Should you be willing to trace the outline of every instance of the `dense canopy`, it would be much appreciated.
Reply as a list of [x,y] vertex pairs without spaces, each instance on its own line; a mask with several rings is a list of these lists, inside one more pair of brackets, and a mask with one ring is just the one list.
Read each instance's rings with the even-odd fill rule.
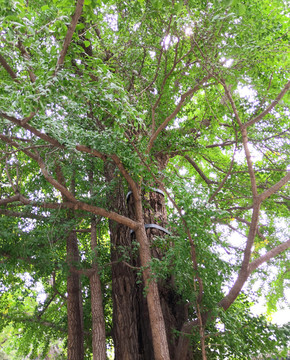
[[114,351],[116,360],[248,359],[261,355],[286,355],[289,326],[279,327],[268,322],[269,317],[254,315],[250,306],[264,299],[269,316],[280,306],[287,306],[285,293],[289,280],[289,185],[289,150],[289,17],[286,0],[134,0],[130,1],[70,0],[3,0],[0,4],[0,257],[1,277],[0,281],[1,345],[4,356],[56,357],[72,360],[112,358]]

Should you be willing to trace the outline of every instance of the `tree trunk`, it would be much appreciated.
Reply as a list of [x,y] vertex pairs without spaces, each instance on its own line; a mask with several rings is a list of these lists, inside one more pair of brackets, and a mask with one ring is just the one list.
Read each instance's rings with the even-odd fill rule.
[[[136,272],[121,260],[127,255],[133,257],[132,245],[129,228],[113,221],[109,221],[111,244],[112,278],[113,314],[113,337],[115,352],[115,360],[138,360],[137,305],[138,307],[136,285]],[[120,214],[127,216],[127,212],[126,203],[122,183],[120,180],[115,186],[111,193],[107,194],[108,204],[110,204],[110,210],[116,211]],[[107,162],[106,167],[106,178],[108,182],[113,180],[115,166]]]
[[[130,259],[125,261],[137,268],[141,266],[140,258],[132,249],[132,242],[135,238],[135,234],[130,234],[130,230],[124,226],[110,221],[110,225],[112,270],[113,312],[113,335],[116,360],[152,360],[157,359],[152,342],[161,334],[155,334],[152,338],[152,325],[150,321],[148,303],[144,283],[137,272],[122,262],[117,262],[126,253]],[[154,294],[160,301],[162,312],[157,315],[159,323],[162,317],[165,323],[167,339],[165,339],[169,346],[170,359],[174,360],[177,343],[173,330],[180,330],[186,318],[186,312],[184,304],[181,300],[181,296],[176,293],[172,280],[169,278],[156,286],[157,291],[152,290],[151,303],[152,308],[156,306],[156,300]],[[156,224],[166,228],[166,210],[164,196],[157,192],[153,191],[144,196],[144,218],[145,224]],[[135,219],[135,212],[133,196],[128,195],[128,205],[122,188],[120,184],[119,187],[114,189],[108,199],[108,204],[114,204],[113,210],[121,214]],[[154,244],[154,235],[164,236],[164,232],[157,229],[147,228],[146,233],[149,242],[149,246]],[[157,248],[153,246],[147,257],[156,257],[161,258],[164,254]],[[113,169],[107,172],[107,180],[112,179]]]
[[[187,313],[185,305],[180,295],[175,291],[173,279],[169,278],[158,282],[158,287],[162,311],[166,329],[167,340],[169,348],[170,359],[174,360],[178,340],[173,330],[180,330],[187,318]],[[159,189],[152,188],[148,194],[143,193],[144,211],[144,218],[146,226],[146,233],[150,243],[152,256],[161,259],[164,255],[164,250],[154,246],[154,236],[165,237],[167,230],[167,218],[164,195]],[[148,318],[148,305],[144,294],[145,292],[144,285],[142,282],[138,287],[138,320],[139,348],[140,360],[150,360],[154,359],[153,345],[153,341]],[[133,200],[130,195],[128,202],[129,214],[134,214],[134,209]],[[157,225],[163,229],[152,227],[152,225]],[[140,259],[135,265],[140,267]]]
[[80,275],[72,271],[72,269],[79,261],[79,254],[78,249],[77,238],[76,233],[72,231],[67,238],[67,260],[69,268],[69,273],[67,279],[67,305],[68,327],[68,360],[81,360],[84,358],[83,333],[83,314],[82,301],[81,290]]
[[100,277],[98,271],[97,254],[96,221],[94,217],[91,222],[91,249],[94,254],[92,264],[92,268],[94,271],[93,275],[90,278],[91,300],[92,322],[92,338],[93,360],[106,360],[106,336],[104,315],[102,301],[102,293]]

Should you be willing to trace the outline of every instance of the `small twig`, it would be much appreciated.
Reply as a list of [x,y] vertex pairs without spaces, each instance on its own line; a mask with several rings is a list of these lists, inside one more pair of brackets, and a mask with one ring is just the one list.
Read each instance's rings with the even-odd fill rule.
[[211,196],[209,200],[208,199],[209,204],[215,197],[222,188],[224,185],[226,181],[230,175],[234,164],[235,155],[237,148],[238,147],[235,147],[233,155],[229,169],[226,175],[218,187],[215,191]]

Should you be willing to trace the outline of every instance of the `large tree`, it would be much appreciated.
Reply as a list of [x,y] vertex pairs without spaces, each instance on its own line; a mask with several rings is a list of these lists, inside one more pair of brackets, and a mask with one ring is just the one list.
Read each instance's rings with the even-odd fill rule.
[[[44,355],[51,341],[41,341],[42,335],[50,334],[50,340],[65,339],[68,360],[88,358],[106,359],[106,348],[113,342],[116,360],[151,359],[245,358],[260,353],[281,350],[285,344],[283,332],[250,313],[250,303],[258,300],[260,293],[268,299],[269,311],[274,310],[283,294],[284,285],[289,277],[286,252],[290,245],[287,223],[289,208],[289,191],[286,185],[289,180],[289,81],[286,76],[290,61],[287,55],[289,19],[284,1],[168,1],[154,0],[142,1],[56,0],[49,4],[44,1],[8,0],[0,4],[0,66],[1,231],[2,303],[3,328],[16,323],[27,347],[23,351],[36,353],[41,347]],[[46,300],[42,303],[31,284],[43,284]]]

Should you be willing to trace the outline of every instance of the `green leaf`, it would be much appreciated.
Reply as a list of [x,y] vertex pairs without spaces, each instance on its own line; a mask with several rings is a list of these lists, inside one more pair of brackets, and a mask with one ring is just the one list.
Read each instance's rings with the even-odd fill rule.
[[238,4],[239,14],[240,16],[244,15],[246,11],[246,7],[243,3],[239,2]]
[[45,11],[49,9],[49,6],[47,5],[45,5],[40,8],[42,9],[40,10]]

